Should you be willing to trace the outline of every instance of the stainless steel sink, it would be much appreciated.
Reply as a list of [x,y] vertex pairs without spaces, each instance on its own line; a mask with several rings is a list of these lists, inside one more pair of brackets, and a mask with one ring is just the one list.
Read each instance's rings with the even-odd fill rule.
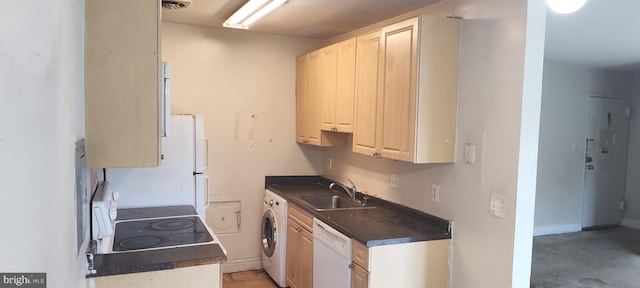
[[317,211],[338,210],[367,209],[376,208],[373,206],[363,205],[350,199],[349,199],[333,195],[324,195],[320,196],[312,196],[300,197],[307,205],[311,207]]

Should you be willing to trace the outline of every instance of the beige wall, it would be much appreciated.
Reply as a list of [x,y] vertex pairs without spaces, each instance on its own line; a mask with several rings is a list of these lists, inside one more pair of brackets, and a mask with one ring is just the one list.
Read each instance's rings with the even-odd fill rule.
[[[319,46],[317,41],[229,30],[163,23],[163,60],[173,63],[173,113],[199,113],[207,116],[207,135],[219,137],[210,144],[212,169],[208,172],[213,181],[212,195],[214,200],[243,200],[243,226],[240,236],[222,237],[232,261],[249,263],[259,258],[258,234],[263,175],[306,174],[320,173],[340,181],[352,178],[360,190],[455,221],[452,287],[525,287],[529,281],[540,103],[545,8],[543,1],[523,1],[493,0],[488,1],[448,0],[415,13],[463,16],[459,114],[459,130],[486,135],[481,173],[466,173],[460,164],[415,165],[352,154],[349,147],[320,149],[294,144],[294,119],[295,56]],[[489,198],[492,193],[506,197],[506,219],[498,219],[488,214]],[[431,183],[441,184],[441,198],[438,204],[430,202]],[[391,189],[388,185],[389,172],[400,176],[400,189]],[[333,170],[322,169],[330,157],[333,161]],[[236,140],[236,114],[240,120]],[[341,35],[335,40],[354,35]]]
[[265,175],[319,175],[322,149],[295,144],[295,56],[316,48],[319,44],[318,40],[270,35],[229,29],[194,26],[164,22],[162,28],[162,59],[172,64],[171,108],[173,114],[188,113],[205,115],[206,134],[209,139],[209,167],[207,174],[210,178],[210,201],[241,201],[242,213],[240,234],[219,237],[229,253],[229,262],[223,266],[225,271],[261,268],[259,236]]
[[[324,149],[323,166],[332,157],[333,170],[324,169],[323,174],[341,182],[351,178],[360,190],[454,221],[452,287],[528,287],[530,273],[538,134],[543,55],[545,7],[543,1],[524,1],[498,0],[484,1],[446,0],[421,11],[427,14],[463,16],[462,39],[458,131],[470,131],[474,134],[485,135],[483,168],[481,172],[465,172],[464,164],[459,161],[454,164],[416,165],[364,156],[350,152],[350,147]],[[491,193],[506,197],[506,218],[501,220],[488,214]],[[440,203],[431,202],[431,184],[439,184],[441,188]],[[389,173],[399,174],[399,189],[389,188]]]
[[10,9],[0,9],[0,75],[0,228],[0,272],[47,272],[47,287],[84,287],[85,250],[78,254],[76,235],[76,208],[74,194],[74,160],[75,142],[84,136],[83,93],[83,44],[84,0],[60,0],[52,1],[27,0],[14,3]]

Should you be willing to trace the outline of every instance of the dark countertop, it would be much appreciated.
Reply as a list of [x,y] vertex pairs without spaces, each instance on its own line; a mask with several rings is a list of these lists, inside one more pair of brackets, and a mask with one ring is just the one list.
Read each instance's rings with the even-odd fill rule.
[[[221,246],[217,243],[207,244],[154,250],[107,254],[96,254],[94,257],[95,274],[87,275],[87,277],[95,277],[122,274],[146,272],[150,271],[165,270],[199,265],[203,265],[226,262],[227,258],[225,252]],[[197,215],[195,209],[191,206],[168,206],[166,207],[136,208],[128,209],[118,209],[118,216],[117,221],[125,220],[188,215]]]
[[[326,223],[347,236],[364,244],[368,247],[404,243],[445,239],[450,239],[449,221],[411,208],[373,197],[369,198],[369,205],[377,207],[372,209],[317,211],[308,206],[300,198],[305,196],[333,194],[343,197],[349,197],[345,192],[332,190],[327,187],[332,180],[319,176],[267,176],[265,184],[266,188],[283,197],[291,203],[296,205],[320,220]],[[359,193],[358,198],[364,196]]]

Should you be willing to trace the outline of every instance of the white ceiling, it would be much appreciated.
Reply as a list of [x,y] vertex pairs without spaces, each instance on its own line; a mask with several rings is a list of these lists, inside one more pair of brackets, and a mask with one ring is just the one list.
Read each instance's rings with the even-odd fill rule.
[[[615,70],[640,71],[640,37],[637,33],[640,29],[640,0],[588,0],[584,7],[573,14],[563,15],[548,11],[545,47],[545,56],[547,60]],[[440,1],[442,0],[292,0],[250,26],[251,31],[319,39],[325,39],[399,15]],[[221,27],[224,20],[246,2],[246,0],[193,0],[191,6],[185,9],[173,10],[163,9],[163,21],[214,27]]]
[[[442,0],[291,0],[256,22],[250,27],[251,31],[319,39],[326,39],[359,28],[433,4]],[[175,10],[163,9],[163,21],[204,26],[221,27],[223,22],[234,12],[246,2],[246,0],[192,0],[192,4],[187,8]]]
[[545,58],[550,61],[577,64],[592,67],[629,71],[640,71],[640,32],[640,0],[588,0],[583,8],[572,14],[566,15],[561,15],[548,10],[547,19],[545,50]]

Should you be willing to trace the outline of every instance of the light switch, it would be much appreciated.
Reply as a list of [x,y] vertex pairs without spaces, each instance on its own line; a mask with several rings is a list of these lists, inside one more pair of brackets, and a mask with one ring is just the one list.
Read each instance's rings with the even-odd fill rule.
[[465,143],[464,148],[464,162],[467,164],[474,164],[475,162],[475,153],[476,145],[472,143]]
[[458,133],[458,141],[456,155],[456,179],[471,181],[474,183],[481,184],[483,183],[484,152],[484,147],[486,140],[486,133],[483,131],[459,130]]

